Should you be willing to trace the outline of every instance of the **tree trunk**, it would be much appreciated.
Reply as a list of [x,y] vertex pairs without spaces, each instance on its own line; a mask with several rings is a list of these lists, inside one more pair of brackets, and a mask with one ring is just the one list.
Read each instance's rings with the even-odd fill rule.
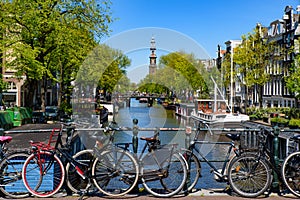
[[25,107],[33,108],[34,109],[38,109],[39,106],[38,103],[34,98],[37,93],[37,86],[38,84],[36,80],[31,79],[27,79],[27,80],[23,87],[24,87],[24,96],[25,94],[24,103]]
[[43,79],[41,82],[42,83],[41,86],[41,107],[42,111],[45,111],[46,104],[46,100],[47,84],[47,78],[45,75]]
[[262,98],[263,86],[261,85],[257,85],[258,87],[257,86],[258,90],[258,96],[259,104],[259,108],[262,108],[263,106],[262,107],[263,103],[262,105],[263,101]]

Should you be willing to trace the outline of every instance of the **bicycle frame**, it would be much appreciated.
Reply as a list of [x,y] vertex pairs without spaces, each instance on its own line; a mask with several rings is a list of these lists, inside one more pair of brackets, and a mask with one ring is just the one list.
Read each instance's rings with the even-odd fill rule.
[[[161,179],[162,176],[166,176],[164,172],[168,170],[170,166],[168,165],[167,164],[168,168],[164,170],[161,164],[161,163],[155,154],[155,149],[154,151],[153,147],[156,148],[160,145],[160,142],[158,138],[159,132],[156,132],[153,137],[149,138],[140,138],[141,140],[145,140],[145,143],[139,155],[135,154],[134,154],[140,166],[144,165],[143,164],[143,158],[146,156],[151,154],[151,158],[153,158],[158,169],[149,171],[149,172],[142,174],[141,176],[141,173],[139,179],[141,182],[141,178],[144,178],[145,181],[157,180]],[[162,146],[166,147],[170,147],[171,150],[170,150],[168,159],[164,159],[169,161],[171,160],[171,156],[175,153],[175,149],[178,144],[167,144]],[[115,145],[127,151],[130,151],[129,146],[133,144],[131,143],[116,143]],[[149,152],[150,153],[145,153],[145,152],[148,148]]]
[[258,160],[260,159],[264,159],[268,164],[271,169],[272,169],[274,176],[275,176],[282,182],[282,175],[280,169],[277,168],[275,164],[274,155],[267,147],[267,137],[268,137],[265,133],[265,129],[261,129],[261,134],[259,140],[259,142],[258,151],[256,152],[255,153],[258,158]]
[[[194,154],[200,162],[204,162],[208,164],[212,169],[215,175],[216,174],[221,180],[222,181],[227,181],[226,176],[226,172],[227,164],[231,161],[230,156],[232,151],[234,152],[236,156],[239,156],[240,154],[238,150],[235,146],[235,145],[234,141],[226,142],[216,142],[210,141],[198,140],[199,135],[201,130],[200,125],[200,124],[204,124],[208,129],[211,135],[212,135],[211,129],[209,127],[206,123],[203,123],[199,122],[194,138],[189,147],[188,150]],[[225,160],[212,161],[207,158],[201,151],[197,146],[202,144],[211,145],[224,145],[228,146],[228,149],[225,158]],[[219,170],[213,163],[214,162],[223,162],[221,173]],[[190,161],[188,158],[187,162],[190,163]]]
[[[189,149],[192,153],[196,155],[200,162],[205,162],[213,169],[214,173],[218,175],[225,182],[224,175],[226,175],[226,169],[227,165],[230,160],[230,155],[232,151],[235,147],[233,142],[218,142],[200,141],[194,141],[191,145]],[[228,150],[225,157],[225,160],[215,161],[211,161],[208,159],[206,157],[196,146],[198,144],[212,144],[221,145],[225,145],[229,146]],[[223,162],[223,163],[221,171],[220,173],[218,169],[217,169],[216,165],[213,164],[213,162]],[[202,158],[200,159],[199,160],[199,155]],[[197,154],[194,153],[197,152]],[[201,160],[202,159],[204,160]]]
[[[83,165],[86,166],[86,165],[75,160],[69,152],[69,144],[68,144],[64,147],[62,140],[63,125],[60,126],[62,127],[58,129],[54,129],[51,131],[58,131],[57,140],[52,140],[53,132],[50,137],[49,142],[47,145],[41,142],[30,142],[33,147],[33,153],[36,154],[38,163],[40,169],[40,173],[43,174],[43,173],[51,168],[53,164],[53,158],[48,164],[48,166],[44,167],[42,167],[41,157],[41,152],[44,151],[50,152],[53,157],[58,151],[61,156],[61,158],[65,158],[67,162],[68,162],[75,167],[76,171],[83,179],[87,178],[83,171],[79,167]],[[51,142],[55,142],[55,143],[54,147],[51,147],[50,144]],[[73,137],[74,129],[73,127],[72,130],[71,137]],[[89,168],[92,164],[92,160],[91,159],[90,165]],[[72,140],[68,141],[69,142]]]

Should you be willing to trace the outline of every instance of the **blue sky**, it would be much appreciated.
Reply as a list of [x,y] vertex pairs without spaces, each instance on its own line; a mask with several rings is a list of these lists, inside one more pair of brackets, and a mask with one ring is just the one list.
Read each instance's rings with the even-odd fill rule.
[[264,26],[268,26],[271,22],[282,18],[286,6],[291,5],[294,9],[300,4],[300,0],[230,0],[226,1],[222,0],[185,0],[112,0],[112,16],[117,19],[111,24],[110,28],[112,31],[110,37],[103,39],[103,42],[108,44],[114,48],[122,50],[132,61],[131,67],[128,70],[128,76],[131,76],[133,81],[137,82],[148,72],[149,58],[150,53],[149,49],[151,37],[154,36],[156,40],[157,54],[158,57],[173,51],[189,51],[200,58],[216,58],[217,45],[219,44],[225,49],[225,41],[240,39],[242,35],[252,32],[257,23],[261,23]]

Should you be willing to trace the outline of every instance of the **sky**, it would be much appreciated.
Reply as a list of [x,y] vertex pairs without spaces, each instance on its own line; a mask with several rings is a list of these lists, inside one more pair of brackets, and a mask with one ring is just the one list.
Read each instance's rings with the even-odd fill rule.
[[110,36],[103,38],[102,42],[112,47],[120,50],[131,59],[131,65],[127,70],[127,74],[131,81],[136,82],[145,77],[148,72],[150,49],[150,40],[154,36],[156,43],[158,61],[160,56],[176,51],[184,51],[188,53],[193,53],[198,59],[217,58],[217,45],[220,45],[222,49],[225,49],[225,42],[229,40],[239,40],[242,36],[252,32],[258,22],[267,28],[273,20],[282,19],[285,7],[289,5],[296,9],[297,5],[300,5],[300,0],[230,0],[226,1],[222,0],[155,0],[111,0],[112,4],[111,8],[112,16],[115,20],[110,26],[111,32]]

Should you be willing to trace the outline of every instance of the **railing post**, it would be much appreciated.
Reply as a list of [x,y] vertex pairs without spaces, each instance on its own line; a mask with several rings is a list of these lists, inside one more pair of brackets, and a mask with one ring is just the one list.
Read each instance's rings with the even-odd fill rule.
[[[191,143],[191,139],[192,127],[190,126],[186,126],[185,135],[186,133],[185,142],[185,148],[188,149],[189,149],[189,147]],[[184,187],[185,195],[187,195],[189,191],[188,190],[188,186],[189,186],[191,181],[190,180],[190,173],[187,174],[187,179],[185,184]],[[189,162],[187,163],[189,167],[191,166],[190,159],[186,160]],[[187,154],[188,156],[188,153]]]
[[133,147],[133,151],[136,155],[137,152],[138,146],[138,136],[137,138],[138,132],[138,128],[137,123],[138,125],[138,119],[134,118],[133,121],[133,130],[132,128],[133,132],[132,141]]
[[[279,165],[279,140],[278,135],[279,137],[280,130],[277,125],[276,127],[275,125],[274,130],[274,134],[273,143],[274,147],[273,149],[274,153],[273,151],[274,158],[275,168],[278,169]],[[279,190],[278,189],[279,185],[279,181],[278,176],[274,171],[274,177],[272,185],[273,189]]]

